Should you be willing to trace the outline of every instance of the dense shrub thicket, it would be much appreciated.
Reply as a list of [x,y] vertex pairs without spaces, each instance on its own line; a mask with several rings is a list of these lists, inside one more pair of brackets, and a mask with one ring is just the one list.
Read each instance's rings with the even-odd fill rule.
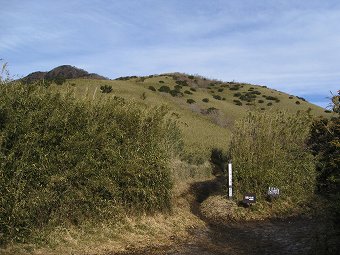
[[266,195],[267,187],[278,187],[281,191],[281,197],[295,201],[303,201],[313,194],[316,177],[314,159],[308,150],[305,144],[309,134],[310,126],[310,119],[307,115],[301,114],[293,115],[283,112],[272,113],[262,112],[249,113],[251,114],[237,122],[230,147],[230,155],[233,161],[235,178],[234,179],[235,189],[239,196],[246,192],[255,192],[260,199]]
[[313,123],[312,129],[311,136],[309,140],[309,145],[313,153],[317,157],[318,187],[318,191],[322,194],[328,196],[332,196],[337,195],[340,202],[340,116],[337,116],[330,119],[324,118],[316,119]]
[[334,207],[338,217],[340,214],[340,90],[339,94],[332,97],[332,102],[333,114],[332,118],[323,118],[317,119],[313,122],[310,139],[308,144],[313,153],[316,157],[317,161],[318,183],[318,189],[319,193],[324,195],[334,201]]
[[23,240],[33,230],[47,225],[72,224],[81,224],[84,220],[115,219],[121,210],[128,211],[137,210],[147,212],[161,211],[170,209],[171,188],[172,184],[168,167],[169,158],[180,146],[180,134],[174,122],[166,118],[166,109],[162,108],[147,109],[119,98],[97,103],[83,100],[77,100],[71,96],[51,92],[43,87],[10,85],[0,85],[0,227],[1,231],[0,244],[10,239]]

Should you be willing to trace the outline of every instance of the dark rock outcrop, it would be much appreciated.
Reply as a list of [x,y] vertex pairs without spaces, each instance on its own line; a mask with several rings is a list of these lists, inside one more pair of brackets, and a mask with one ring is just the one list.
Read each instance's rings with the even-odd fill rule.
[[102,76],[95,73],[89,73],[86,71],[82,69],[69,65],[63,65],[55,68],[47,72],[34,72],[21,79],[22,81],[26,83],[30,83],[41,80],[48,80],[52,81],[58,79],[75,79],[79,78],[88,79],[101,79],[105,80],[109,79],[103,76]]

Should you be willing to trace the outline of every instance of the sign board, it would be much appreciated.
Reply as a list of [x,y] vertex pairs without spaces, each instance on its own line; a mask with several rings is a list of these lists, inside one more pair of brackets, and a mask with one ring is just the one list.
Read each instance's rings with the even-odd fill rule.
[[280,193],[280,190],[278,188],[274,187],[269,187],[267,193],[268,196],[273,197],[278,197]]
[[244,193],[243,199],[243,203],[246,204],[251,204],[256,203],[256,194],[250,193],[246,193],[245,195]]
[[279,197],[280,191],[278,188],[274,187],[269,187],[267,193],[267,200],[272,201],[277,198]]

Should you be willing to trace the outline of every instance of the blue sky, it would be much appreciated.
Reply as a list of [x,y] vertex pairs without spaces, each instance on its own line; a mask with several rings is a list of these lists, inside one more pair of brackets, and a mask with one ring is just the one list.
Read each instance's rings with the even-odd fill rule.
[[336,92],[340,87],[340,1],[336,0],[301,0],[163,0],[111,0],[66,0],[10,0],[0,0],[0,57],[9,63],[9,69],[12,74],[24,76],[34,71],[46,71],[63,64],[69,64],[112,78],[129,75],[146,75],[177,71],[230,81],[232,80],[263,85],[303,97],[311,102],[325,107],[329,101],[330,91]]

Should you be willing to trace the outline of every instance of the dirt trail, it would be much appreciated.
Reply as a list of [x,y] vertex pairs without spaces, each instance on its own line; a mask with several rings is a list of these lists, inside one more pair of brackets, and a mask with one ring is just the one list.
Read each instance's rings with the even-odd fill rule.
[[[325,228],[315,219],[309,219],[298,217],[281,220],[237,223],[222,225],[216,225],[209,223],[207,228],[190,230],[191,238],[184,241],[178,240],[175,245],[168,247],[157,247],[157,245],[143,250],[120,253],[122,255],[140,255],[144,254],[157,255],[213,255],[228,254],[232,255],[255,254],[259,254],[263,255],[268,254],[287,254],[291,255],[298,254],[336,254],[326,245],[322,244],[327,241],[324,236],[320,235],[320,228]],[[200,203],[204,201],[207,197],[219,190],[222,181],[218,180],[197,183],[192,186],[191,192],[196,195],[196,202],[192,203],[191,211],[203,219],[199,209]]]

